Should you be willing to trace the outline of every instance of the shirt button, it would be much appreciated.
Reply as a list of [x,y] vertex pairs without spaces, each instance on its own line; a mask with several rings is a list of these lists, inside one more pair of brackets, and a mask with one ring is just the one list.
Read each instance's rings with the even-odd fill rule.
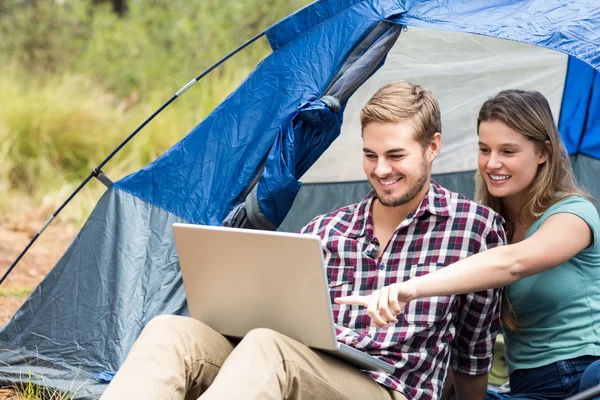
[[385,263],[381,263],[380,266],[380,270],[384,270],[386,266]]

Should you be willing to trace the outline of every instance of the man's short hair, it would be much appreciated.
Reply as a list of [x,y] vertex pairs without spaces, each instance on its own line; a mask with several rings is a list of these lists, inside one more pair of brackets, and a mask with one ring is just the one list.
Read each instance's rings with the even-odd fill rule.
[[410,122],[415,131],[415,138],[424,149],[431,141],[435,133],[441,133],[441,117],[439,105],[432,92],[418,85],[403,81],[393,81],[384,86],[375,93],[363,108],[360,113],[361,126],[362,130],[371,122],[388,123]]

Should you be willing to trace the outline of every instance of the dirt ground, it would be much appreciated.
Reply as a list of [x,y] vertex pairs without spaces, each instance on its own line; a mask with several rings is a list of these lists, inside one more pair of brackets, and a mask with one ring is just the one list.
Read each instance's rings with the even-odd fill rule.
[[13,390],[6,388],[0,388],[0,400],[14,400],[18,399],[18,398]]
[[[72,224],[64,223],[59,223],[55,221],[46,229],[21,260],[0,287],[0,326],[4,325],[14,314],[27,298],[31,292],[41,281],[57,262],[77,233],[79,228]],[[51,213],[44,210],[31,210],[19,215],[6,215],[0,216],[0,276],[3,276],[10,266],[40,228]],[[0,392],[0,400],[3,396]]]

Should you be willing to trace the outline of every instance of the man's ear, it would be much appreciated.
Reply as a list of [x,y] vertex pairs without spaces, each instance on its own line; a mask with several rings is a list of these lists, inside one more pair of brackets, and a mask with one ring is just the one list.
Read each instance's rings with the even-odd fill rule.
[[442,142],[442,138],[440,132],[436,132],[431,140],[427,149],[428,156],[430,162],[433,162],[440,152],[441,150]]

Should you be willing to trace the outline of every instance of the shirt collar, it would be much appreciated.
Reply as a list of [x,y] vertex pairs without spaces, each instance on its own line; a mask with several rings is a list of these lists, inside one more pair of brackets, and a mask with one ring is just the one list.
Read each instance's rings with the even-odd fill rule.
[[[431,180],[429,189],[416,210],[407,216],[407,218],[417,219],[423,216],[427,213],[438,216],[445,217],[450,217],[454,215],[450,202],[450,192],[435,181]],[[346,237],[353,238],[361,237],[368,233],[373,236],[372,228],[373,230],[371,207],[373,200],[377,198],[375,191],[371,190],[362,200],[355,209],[352,218]]]

